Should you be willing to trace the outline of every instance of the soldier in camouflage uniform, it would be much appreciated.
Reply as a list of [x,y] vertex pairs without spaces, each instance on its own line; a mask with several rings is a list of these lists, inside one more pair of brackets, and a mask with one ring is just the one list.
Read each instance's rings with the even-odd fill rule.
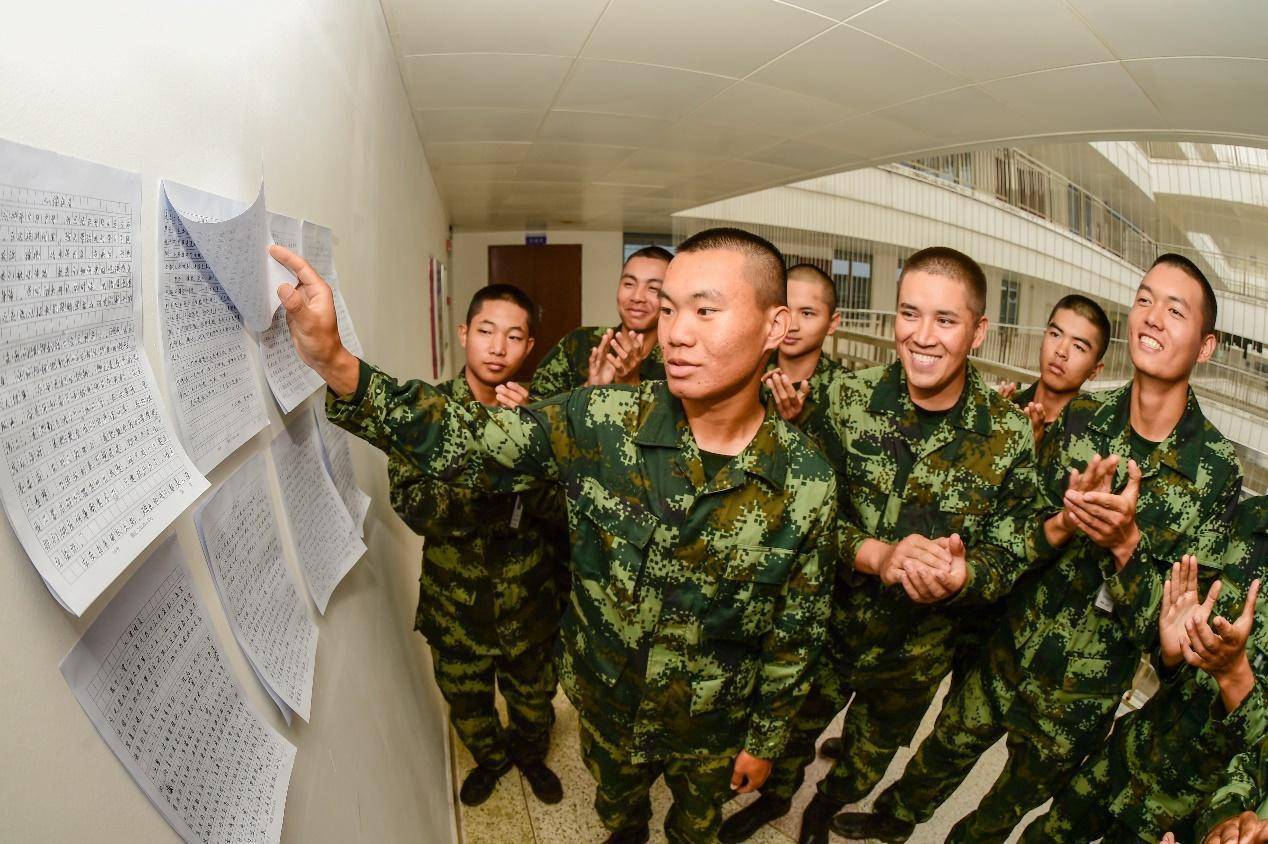
[[1111,338],[1111,326],[1103,309],[1094,301],[1079,294],[1069,294],[1059,299],[1050,312],[1040,350],[1039,377],[1025,390],[1018,391],[1015,383],[1001,384],[1000,393],[1010,399],[1030,417],[1037,446],[1048,426],[1057,419],[1071,400],[1082,392],[1084,384],[1098,375],[1103,368],[1102,360]]
[[612,332],[612,343],[622,356],[630,356],[630,375],[619,382],[634,384],[647,380],[663,380],[665,375],[663,354],[656,340],[656,329],[659,312],[658,292],[662,284],[667,267],[673,256],[662,247],[650,246],[633,253],[624,263],[617,291],[617,305],[621,323],[616,328],[596,327],[581,327],[569,333],[541,360],[533,376],[530,389],[534,397],[547,398],[590,384],[610,382],[591,379],[592,352],[599,346],[608,332]]
[[837,309],[837,294],[834,282],[825,272],[810,264],[798,264],[788,269],[788,303],[791,315],[789,330],[776,355],[772,357],[763,380],[777,411],[823,449],[830,431],[828,393],[830,384],[846,372],[844,367],[823,352],[824,341],[839,328],[841,316]]
[[614,843],[647,841],[651,782],[663,774],[675,799],[665,823],[670,842],[712,841],[728,795],[760,787],[787,738],[789,723],[804,697],[824,633],[834,553],[835,478],[828,464],[803,435],[761,406],[758,382],[766,356],[781,340],[787,323],[782,258],[770,244],[744,232],[723,229],[700,233],[682,244],[661,292],[660,339],[668,350],[667,382],[582,389],[518,411],[465,408],[419,381],[399,383],[353,357],[340,345],[328,288],[302,259],[277,246],[272,253],[300,276],[298,288],[280,290],[300,355],[329,383],[328,414],[333,421],[434,477],[509,492],[523,488],[530,477],[561,483],[567,496],[574,586],[562,623],[561,681],[579,712],[583,755],[598,784],[595,806]]
[[[1203,806],[1196,829],[1206,837],[1185,840],[1201,841],[1205,844],[1260,844],[1268,840],[1268,741],[1263,741],[1258,746],[1238,754],[1230,764],[1219,787]],[[1172,836],[1169,844],[1175,844],[1176,839]]]
[[905,263],[899,289],[896,341],[900,362],[838,377],[828,392],[828,454],[839,472],[843,566],[839,567],[826,653],[810,695],[794,723],[793,739],[758,801],[746,810],[746,820],[728,820],[727,840],[738,841],[755,831],[755,822],[785,813],[813,755],[815,738],[852,698],[843,729],[843,757],[834,764],[802,817],[801,841],[825,841],[833,812],[869,794],[899,748],[911,740],[943,677],[948,673],[962,620],[977,607],[1000,599],[1016,579],[1025,556],[1025,527],[1035,516],[1032,436],[1026,419],[982,379],[967,357],[985,339],[985,278],[976,262],[953,250],[937,247],[918,252]]
[[[1205,564],[1221,560],[1240,486],[1240,470],[1231,444],[1206,420],[1188,383],[1193,367],[1214,352],[1215,298],[1199,269],[1181,255],[1163,255],[1144,277],[1128,319],[1128,343],[1137,373],[1125,387],[1074,399],[1043,439],[1039,457],[1046,517],[1032,533],[1037,569],[1010,594],[1007,618],[960,689],[946,700],[933,730],[909,763],[902,778],[879,796],[873,813],[847,813],[834,820],[834,829],[846,836],[902,841],[954,791],[982,753],[1005,734],[1010,755],[1004,770],[977,810],[954,826],[948,841],[1003,841],[1025,813],[1061,788],[1083,759],[1101,746],[1123,692],[1129,687],[1141,655],[1156,648],[1163,583],[1174,561],[1189,553]],[[1215,571],[1204,567],[1203,581],[1212,580]]]
[[1185,842],[1193,840],[1189,828],[1202,798],[1215,790],[1233,756],[1263,739],[1268,722],[1268,605],[1256,607],[1260,580],[1268,573],[1268,498],[1259,497],[1240,504],[1231,541],[1220,569],[1221,592],[1209,595],[1205,605],[1198,602],[1196,564],[1190,558],[1174,566],[1160,616],[1162,687],[1142,708],[1119,719],[1107,745],[1091,757],[1055,798],[1051,809],[1027,828],[1023,842],[1082,842],[1102,837],[1105,842],[1157,842],[1165,831],[1182,832]]
[[[391,504],[399,516],[425,540],[416,628],[429,642],[436,682],[450,707],[450,724],[478,763],[461,784],[460,797],[465,805],[479,805],[489,797],[499,778],[515,763],[522,769],[535,794],[546,803],[559,802],[563,795],[559,780],[545,765],[557,678],[551,658],[559,624],[555,570],[559,563],[546,539],[552,523],[542,518],[558,512],[556,488],[542,487],[515,494],[496,494],[450,485],[425,476],[400,455],[390,454],[388,464]],[[458,404],[493,403],[495,387],[512,379],[532,346],[533,302],[515,287],[493,284],[478,291],[457,334],[467,354],[467,364],[457,376],[435,388]],[[508,727],[503,729],[494,704],[496,687],[507,701]]]

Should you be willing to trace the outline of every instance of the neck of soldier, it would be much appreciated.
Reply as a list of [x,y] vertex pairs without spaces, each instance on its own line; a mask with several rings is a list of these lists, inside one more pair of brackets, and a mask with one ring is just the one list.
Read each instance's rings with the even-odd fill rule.
[[759,389],[760,370],[740,388],[727,396],[702,399],[683,399],[682,402],[687,421],[698,447],[703,451],[732,456],[739,454],[752,440],[764,421],[765,409],[761,401]]
[[496,404],[496,398],[495,385],[488,384],[476,377],[473,373],[469,366],[464,369],[465,380],[477,401],[486,406],[492,406]]
[[1134,431],[1142,437],[1153,442],[1160,442],[1166,439],[1178,424],[1186,409],[1189,387],[1189,381],[1187,377],[1178,381],[1167,381],[1155,378],[1137,369],[1133,378],[1131,392],[1130,423]]
[[1045,422],[1052,422],[1060,415],[1068,403],[1079,394],[1079,387],[1069,391],[1057,391],[1050,388],[1041,378],[1036,386],[1035,401],[1043,406],[1045,417]]
[[[641,344],[639,351],[639,355],[641,359],[646,359],[656,345],[658,340],[657,328],[655,324],[642,331]],[[637,331],[637,329],[631,329],[622,322],[620,330],[624,333],[632,331]]]
[[781,348],[777,356],[777,362],[779,367],[789,378],[795,384],[809,379],[813,374],[822,355],[822,346],[820,345],[808,352],[795,357],[786,356]]

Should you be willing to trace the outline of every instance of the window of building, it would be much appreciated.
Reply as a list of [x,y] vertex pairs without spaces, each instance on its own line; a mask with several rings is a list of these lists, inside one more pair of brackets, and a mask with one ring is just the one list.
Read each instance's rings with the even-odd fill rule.
[[836,285],[839,307],[848,310],[871,310],[872,268],[873,257],[870,253],[835,249],[831,266],[831,274]]
[[1001,281],[1001,289],[999,315],[999,325],[1018,325],[1020,309],[1020,281],[1006,278]]

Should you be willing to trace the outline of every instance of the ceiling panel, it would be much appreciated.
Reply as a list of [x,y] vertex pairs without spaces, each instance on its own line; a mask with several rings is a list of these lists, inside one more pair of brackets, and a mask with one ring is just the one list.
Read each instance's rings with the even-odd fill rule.
[[750,80],[839,103],[858,111],[871,110],[961,85],[958,78],[926,61],[887,44],[870,35],[844,25],[828,31],[807,44],[773,62],[752,76]]
[[383,0],[394,39],[400,54],[481,52],[492,53],[516,53],[528,51],[545,54],[573,56],[581,49],[586,37],[606,4],[606,0],[550,0],[548,12],[541,4],[510,0]]
[[839,103],[765,85],[742,81],[722,91],[692,112],[692,118],[743,129],[755,129],[790,136],[795,136],[833,123],[852,115],[855,111]]
[[1268,135],[1268,109],[1263,108],[1268,99],[1268,62],[1228,58],[1173,58],[1149,60],[1134,60],[1123,63],[1127,70],[1163,114],[1164,120],[1176,129],[1198,132],[1223,132],[1261,136]]
[[[724,13],[711,4],[684,3],[679,0],[613,0],[585,47],[584,56],[684,68],[736,77],[746,75],[787,50],[834,25],[834,21],[794,7],[765,0],[727,0]],[[666,20],[673,20],[673,26],[664,26]]]
[[1100,0],[1070,0],[1070,4],[1121,59],[1164,56],[1236,56],[1268,58],[1268,4],[1258,0],[1212,0],[1208,3],[1189,0],[1119,0],[1115,2]]
[[472,54],[406,56],[401,59],[402,71],[413,107],[419,109],[470,107],[501,108],[545,108],[550,105],[573,60],[565,57],[481,53]]
[[544,111],[507,109],[460,109],[415,110],[415,115],[420,134],[424,142],[447,142],[470,141],[482,142],[531,141],[544,117]]
[[556,105],[561,109],[614,113],[665,118],[678,118],[732,83],[728,78],[677,69],[623,62],[582,59],[577,62],[571,77],[561,90]]
[[1055,67],[1111,60],[1115,58],[1062,0],[955,0],[890,0],[855,17],[850,24],[907,49],[971,82]]
[[673,124],[670,120],[627,115],[571,111],[556,109],[547,114],[538,139],[559,142],[580,144],[627,145],[641,146],[653,142]]
[[1057,132],[1112,131],[1150,131],[1165,128],[1163,117],[1121,64],[1112,62],[1023,75],[981,84],[980,88],[1005,104],[1031,126],[1031,134],[1045,134]]
[[433,168],[448,164],[507,163],[516,163],[524,160],[533,144],[529,142],[468,142],[445,142],[425,144],[424,149],[427,159]]

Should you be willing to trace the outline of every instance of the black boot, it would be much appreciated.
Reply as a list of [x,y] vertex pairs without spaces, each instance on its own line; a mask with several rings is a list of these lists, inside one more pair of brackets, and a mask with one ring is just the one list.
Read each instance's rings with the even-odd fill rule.
[[829,837],[829,827],[833,816],[841,807],[840,805],[817,792],[804,811],[799,835],[797,840],[799,844],[827,844]]
[[718,831],[717,838],[723,844],[737,844],[747,840],[768,823],[786,814],[791,809],[791,800],[762,795],[751,804],[724,821]]
[[557,775],[541,761],[536,761],[531,763],[519,764],[519,768],[524,777],[528,782],[532,791],[539,801],[546,804],[556,804],[562,801],[563,794],[562,785]]
[[650,838],[650,832],[646,825],[640,828],[628,828],[612,832],[605,841],[604,844],[646,844]]
[[494,768],[478,765],[467,774],[462,783],[459,794],[460,801],[467,806],[478,806],[487,800],[493,792],[500,778],[510,770],[512,766],[509,761],[499,768]]
[[867,839],[892,844],[900,844],[907,841],[915,829],[915,825],[887,814],[878,812],[843,812],[832,819],[831,828],[836,834],[851,840]]
[[830,737],[822,742],[818,748],[818,752],[821,757],[835,760],[841,758],[843,751],[843,740],[839,737]]

